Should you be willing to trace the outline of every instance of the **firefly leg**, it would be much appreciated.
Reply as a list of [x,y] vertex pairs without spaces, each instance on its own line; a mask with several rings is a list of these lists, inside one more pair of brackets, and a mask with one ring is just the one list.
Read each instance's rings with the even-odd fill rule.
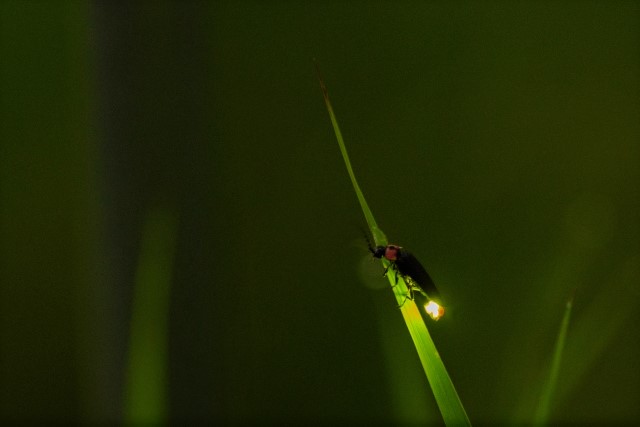
[[398,272],[394,265],[395,264],[391,264],[385,269],[384,274],[384,276],[386,276],[388,271],[390,268],[396,273],[395,278],[395,284],[391,286],[393,287],[397,286],[398,280]]
[[408,299],[411,299],[407,296],[409,295],[407,295],[401,304],[396,307],[400,308],[405,304]]
[[[405,277],[404,279],[406,284],[407,284],[408,292],[405,296],[405,298],[402,303],[397,307],[400,308],[405,304],[407,300],[414,300],[414,287],[412,286],[410,281]],[[397,282],[396,280],[396,284],[397,286]],[[397,275],[396,278],[397,280]]]
[[409,300],[413,301],[414,299],[412,294],[412,290],[409,290],[409,291],[405,297],[403,301],[399,306],[398,304],[398,308],[400,308],[405,304],[407,300]]
[[389,269],[389,267],[390,269],[392,265],[391,264],[385,268],[383,273],[383,277],[386,276]]
[[389,270],[396,271],[397,273],[397,268],[395,262],[390,262],[390,264],[384,269],[383,276],[386,276]]

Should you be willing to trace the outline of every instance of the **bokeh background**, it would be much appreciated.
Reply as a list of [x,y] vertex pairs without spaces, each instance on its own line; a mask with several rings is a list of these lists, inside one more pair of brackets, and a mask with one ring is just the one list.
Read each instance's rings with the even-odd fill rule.
[[312,64],[313,57],[320,63],[360,184],[379,223],[392,241],[408,248],[421,259],[439,286],[449,311],[443,320],[428,325],[470,418],[473,423],[531,422],[567,299],[576,296],[551,417],[552,422],[632,423],[640,421],[640,217],[640,4],[635,1],[346,2],[1,0],[0,249],[1,421],[160,422],[164,420],[251,424],[314,422],[321,424],[413,424],[442,422],[393,297],[366,249],[360,228],[365,224],[338,150]]

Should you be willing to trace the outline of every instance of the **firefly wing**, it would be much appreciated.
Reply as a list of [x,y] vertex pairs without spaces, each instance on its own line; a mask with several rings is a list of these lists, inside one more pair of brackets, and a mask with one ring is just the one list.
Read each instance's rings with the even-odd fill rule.
[[440,296],[435,284],[421,263],[409,252],[401,248],[395,263],[399,271],[403,275],[408,276],[428,294],[429,298],[434,299],[440,299]]

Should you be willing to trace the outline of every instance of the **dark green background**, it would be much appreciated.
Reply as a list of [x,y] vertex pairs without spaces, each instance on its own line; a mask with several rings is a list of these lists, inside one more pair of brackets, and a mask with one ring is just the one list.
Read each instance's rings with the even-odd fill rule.
[[574,308],[552,421],[637,422],[640,418],[640,287],[640,145],[640,4],[634,1],[361,2],[219,1],[142,2],[1,0],[0,245],[1,420],[121,420],[134,279],[145,218],[159,208],[174,215],[176,223],[168,328],[168,413],[173,419],[255,423],[316,421],[350,423],[439,422],[438,412],[391,292],[365,286],[359,272],[364,258],[368,284],[385,287],[361,240],[362,215],[344,168],[313,69],[312,58],[319,60],[362,188],[379,223],[390,239],[412,250],[428,268],[448,305],[447,317],[428,326],[472,422],[530,422],[547,369],[566,299],[575,291]]

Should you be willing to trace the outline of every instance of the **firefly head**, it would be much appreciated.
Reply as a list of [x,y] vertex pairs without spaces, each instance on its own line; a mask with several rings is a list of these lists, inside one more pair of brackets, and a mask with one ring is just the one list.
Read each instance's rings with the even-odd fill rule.
[[384,246],[378,246],[374,248],[367,234],[363,232],[364,235],[367,242],[368,248],[375,258],[380,258],[384,256],[386,251],[386,247]]
[[375,250],[371,247],[369,248],[375,258],[381,258],[385,255],[386,249],[386,247],[384,246],[379,246],[375,248]]
[[399,252],[401,249],[401,247],[393,245],[388,245],[386,246],[378,246],[375,250],[370,247],[370,250],[375,258],[380,258],[384,257],[388,260],[394,262],[398,257]]

